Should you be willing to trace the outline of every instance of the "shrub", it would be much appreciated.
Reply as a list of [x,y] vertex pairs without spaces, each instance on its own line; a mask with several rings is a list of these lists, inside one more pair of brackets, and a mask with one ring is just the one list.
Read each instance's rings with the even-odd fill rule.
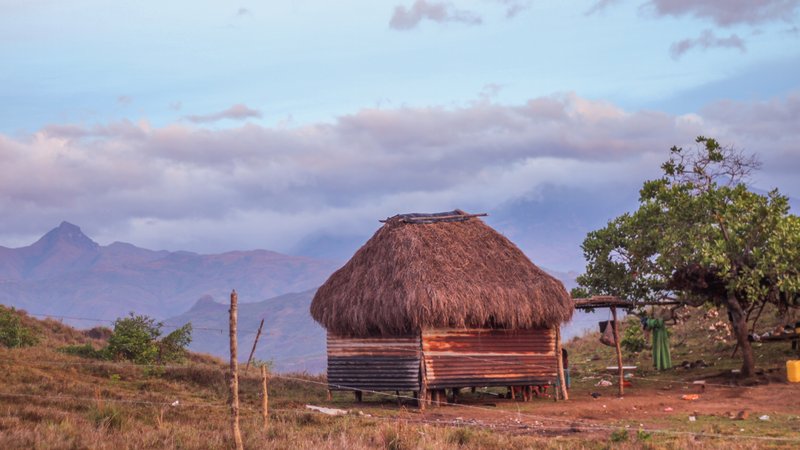
[[628,432],[626,429],[619,429],[619,430],[612,432],[610,436],[610,440],[615,443],[625,442],[628,441],[629,437]]
[[154,362],[158,354],[158,347],[155,340],[160,336],[161,323],[155,323],[155,319],[142,315],[141,316],[130,313],[129,317],[117,319],[114,323],[114,330],[109,339],[108,351],[114,358],[129,360],[141,364],[148,364]]
[[627,322],[623,337],[622,338],[620,343],[622,348],[631,353],[636,353],[641,351],[646,347],[646,342],[644,338],[644,334],[641,328],[640,321],[635,317],[631,317]]
[[186,354],[186,348],[191,341],[192,325],[188,323],[170,333],[158,342],[158,360],[163,363],[167,362],[180,361],[184,359]]
[[36,345],[39,341],[39,337],[35,334],[33,330],[22,325],[19,316],[15,314],[13,308],[10,310],[3,308],[0,311],[0,344],[9,348],[15,348]]
[[83,332],[85,336],[95,339],[105,340],[109,339],[113,332],[112,330],[107,327],[101,326],[97,326]]
[[59,348],[58,351],[67,354],[85,358],[100,359],[108,359],[108,352],[104,349],[97,350],[89,343],[81,345],[70,345]]
[[185,348],[191,341],[191,323],[177,329],[159,341],[163,324],[147,316],[130,313],[129,317],[117,319],[114,323],[114,329],[110,337],[108,346],[105,350],[112,358],[128,360],[140,364],[151,364],[155,362],[165,363],[181,359],[185,354]]

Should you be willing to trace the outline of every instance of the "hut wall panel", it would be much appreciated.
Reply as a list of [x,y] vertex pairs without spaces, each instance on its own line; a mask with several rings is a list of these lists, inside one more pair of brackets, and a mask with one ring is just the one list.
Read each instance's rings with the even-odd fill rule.
[[410,336],[386,338],[349,338],[328,333],[327,341],[328,353],[328,382],[331,390],[363,390],[368,391],[419,390],[420,352],[420,336]]
[[549,329],[519,330],[515,331],[478,329],[468,330],[442,330],[423,330],[422,341],[428,384],[431,389],[451,387],[522,385],[545,384],[556,380],[557,362],[555,355],[555,333]]

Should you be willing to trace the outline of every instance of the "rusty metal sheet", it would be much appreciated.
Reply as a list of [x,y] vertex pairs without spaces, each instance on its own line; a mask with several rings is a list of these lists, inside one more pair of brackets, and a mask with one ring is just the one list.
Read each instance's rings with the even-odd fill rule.
[[385,338],[348,338],[328,333],[328,378],[329,388],[333,390],[389,390],[419,390],[420,352],[420,343],[419,336],[408,336]]
[[556,379],[555,332],[549,329],[519,330],[515,331],[479,329],[469,330],[456,330],[441,329],[423,331],[422,342],[428,386],[433,389],[451,387],[520,385],[547,384]]

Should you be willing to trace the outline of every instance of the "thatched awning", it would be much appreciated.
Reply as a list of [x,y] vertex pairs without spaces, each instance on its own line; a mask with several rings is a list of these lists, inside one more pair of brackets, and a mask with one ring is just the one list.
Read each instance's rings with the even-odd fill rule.
[[573,303],[563,284],[533,264],[514,244],[476,217],[457,210],[433,215],[404,215],[391,217],[354,256],[319,288],[311,304],[311,316],[331,332],[352,336],[395,335],[415,332],[420,329],[445,327],[525,329],[554,326],[570,319],[574,310]]

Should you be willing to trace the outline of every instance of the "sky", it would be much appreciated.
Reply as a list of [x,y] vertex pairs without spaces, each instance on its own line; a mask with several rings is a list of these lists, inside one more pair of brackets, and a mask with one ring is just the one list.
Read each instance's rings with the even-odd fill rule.
[[435,0],[239,1],[110,2],[95,0],[0,0],[0,247],[25,246],[64,220],[74,223],[103,245],[119,240],[147,248],[207,252],[261,248],[287,253],[345,259],[379,227],[379,219],[399,213],[461,210],[490,213],[486,221],[517,243],[536,264],[562,271],[583,269],[580,244],[586,233],[635,206],[642,181],[656,177],[671,145],[691,146],[696,135],[714,136],[724,144],[758,156],[764,166],[749,181],[754,190],[778,189],[794,200],[800,198],[800,17],[800,0],[594,0],[580,1],[508,0],[440,1]]

